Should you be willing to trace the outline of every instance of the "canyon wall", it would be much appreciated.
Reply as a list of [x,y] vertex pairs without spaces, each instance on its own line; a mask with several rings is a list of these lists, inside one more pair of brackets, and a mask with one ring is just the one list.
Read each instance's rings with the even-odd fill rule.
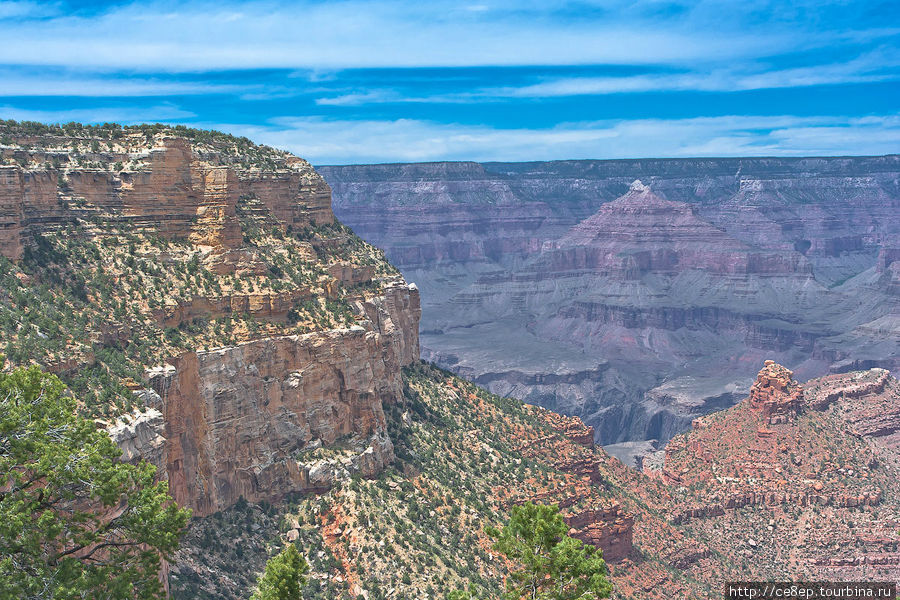
[[[130,310],[102,316],[98,326],[73,343],[91,351],[71,351],[59,373],[104,368],[97,356],[112,351],[119,360],[145,372],[143,382],[128,378],[120,382],[134,394],[134,410],[118,415],[110,405],[98,407],[126,460],[149,459],[166,478],[176,502],[205,517],[239,501],[276,501],[289,494],[324,489],[354,473],[373,477],[395,459],[382,408],[401,397],[401,368],[419,360],[419,290],[397,275],[378,252],[335,223],[329,187],[305,160],[220,134],[194,132],[195,142],[168,129],[154,135],[127,129],[115,131],[84,130],[76,137],[14,137],[15,143],[0,147],[0,254],[13,261],[28,261],[62,239],[48,260],[63,260],[67,276],[91,277],[91,267],[117,283],[104,294]],[[165,357],[163,364],[136,363],[139,355],[130,353],[138,336],[153,338],[148,343]],[[68,236],[89,240],[92,264],[70,264]],[[147,285],[166,267],[164,289],[150,293],[123,287],[125,280]],[[215,336],[202,344],[178,341],[209,327]],[[99,292],[91,288],[81,301],[104,302]],[[51,280],[37,264],[32,281]]]
[[579,417],[595,427],[596,440],[627,460],[643,439],[664,441],[687,428],[695,417],[734,404],[751,384],[758,364],[768,357],[787,365],[802,378],[862,368],[900,366],[900,279],[896,248],[900,245],[900,156],[857,158],[562,161],[543,163],[437,163],[319,167],[334,190],[334,212],[364,238],[380,247],[423,292],[422,356],[497,392]]
[[[231,505],[241,497],[253,502],[278,500],[288,493],[329,489],[335,480],[352,472],[372,477],[393,460],[393,446],[387,434],[383,406],[395,402],[401,394],[400,369],[404,366],[403,345],[415,346],[414,333],[394,339],[390,332],[356,326],[350,329],[263,339],[221,349],[184,354],[165,368],[148,371],[149,386],[159,395],[165,420],[164,464],[174,498],[181,504],[193,508],[196,516],[208,515]],[[391,315],[382,311],[383,321],[392,324]]]
[[[334,222],[329,186],[306,161],[293,157],[269,171],[235,164],[222,164],[219,157],[194,151],[189,140],[170,136],[159,136],[148,146],[132,152],[112,151],[97,155],[104,166],[94,166],[100,161],[70,166],[68,152],[47,149],[3,150],[0,154],[21,159],[26,166],[0,166],[0,252],[9,258],[18,259],[31,231],[42,232],[76,218],[98,212],[166,237],[190,240],[197,245],[211,247],[221,252],[240,248],[242,241],[235,211],[239,196],[252,197],[264,205],[283,228],[300,229]],[[129,165],[118,170],[108,168],[116,162]]]
[[168,364],[146,371],[146,387],[135,391],[149,411],[120,419],[110,430],[128,460],[143,456],[167,474],[172,495],[182,505],[192,508],[195,516],[205,516],[233,505],[241,496],[249,501],[276,501],[292,493],[325,490],[354,474],[373,477],[394,459],[392,442],[388,436],[383,408],[401,398],[401,368],[418,360],[418,295],[415,287],[398,281],[389,286],[384,296],[363,302],[360,308],[373,318],[353,327],[293,336],[270,337],[227,347],[181,354]]

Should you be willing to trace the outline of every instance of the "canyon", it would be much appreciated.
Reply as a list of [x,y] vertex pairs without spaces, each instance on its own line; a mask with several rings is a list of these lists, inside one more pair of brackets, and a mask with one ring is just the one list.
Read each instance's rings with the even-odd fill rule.
[[[298,544],[311,567],[304,599],[438,597],[469,586],[483,597],[497,597],[514,564],[495,552],[485,526],[502,526],[512,507],[529,501],[558,506],[571,536],[602,549],[617,600],[715,597],[728,579],[900,579],[900,385],[888,369],[896,369],[898,278],[897,159],[886,158],[723,161],[663,161],[510,165],[439,164],[341,168],[358,177],[381,173],[383,184],[335,182],[338,213],[371,238],[381,234],[407,276],[332,215],[329,184],[304,160],[227,134],[161,126],[49,126],[1,122],[0,141],[0,347],[11,365],[38,364],[58,375],[78,401],[78,409],[109,433],[127,460],[152,462],[177,503],[194,511],[184,542],[161,573],[173,598],[245,599],[268,557],[284,544]],[[420,359],[423,354],[467,378]]]
[[777,158],[568,161],[540,163],[429,163],[317,167],[333,189],[335,214],[388,256],[421,289],[423,308],[421,339],[423,356],[497,393],[579,417],[594,427],[596,441],[628,462],[655,450],[701,415],[733,405],[744,395],[762,361],[770,358],[788,366],[803,379],[875,366],[895,370],[900,364],[900,298],[897,293],[900,270],[900,156],[850,158]]

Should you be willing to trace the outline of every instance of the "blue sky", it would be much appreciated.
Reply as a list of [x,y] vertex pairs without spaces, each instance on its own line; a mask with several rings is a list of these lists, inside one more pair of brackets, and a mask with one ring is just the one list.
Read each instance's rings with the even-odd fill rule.
[[441,160],[532,160],[595,158],[781,155],[850,155],[900,153],[900,3],[893,1],[764,0],[679,2],[661,0],[556,2],[461,1],[203,2],[44,2],[0,0],[0,118],[54,122],[164,122],[216,128],[293,151],[317,164]]

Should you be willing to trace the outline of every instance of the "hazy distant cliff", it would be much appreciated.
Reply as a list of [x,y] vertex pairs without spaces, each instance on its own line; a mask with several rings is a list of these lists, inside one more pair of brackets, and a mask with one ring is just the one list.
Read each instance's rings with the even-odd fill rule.
[[334,190],[334,212],[365,239],[385,249],[388,257],[421,286],[423,302],[422,354],[496,391],[581,416],[595,427],[602,443],[669,437],[686,427],[694,416],[737,401],[763,358],[773,356],[805,377],[862,366],[896,367],[900,362],[900,261],[900,156],[860,158],[643,160],[530,163],[432,163],[318,168]]

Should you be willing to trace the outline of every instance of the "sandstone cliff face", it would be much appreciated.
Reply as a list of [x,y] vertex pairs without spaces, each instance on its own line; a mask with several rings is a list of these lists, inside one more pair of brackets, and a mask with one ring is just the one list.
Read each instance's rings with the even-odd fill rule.
[[368,477],[375,475],[393,460],[393,446],[386,429],[383,407],[395,402],[401,393],[400,368],[418,360],[419,299],[417,289],[400,281],[387,286],[385,295],[359,302],[359,309],[368,319],[353,327],[297,336],[266,338],[234,346],[183,354],[166,366],[150,369],[145,376],[149,387],[138,392],[152,405],[151,411],[113,426],[110,433],[124,450],[126,459],[141,457],[154,461],[167,475],[171,492],[178,503],[192,508],[199,517],[227,508],[243,497],[249,501],[276,501],[291,493],[324,490],[355,473]]
[[[182,355],[170,369],[149,373],[149,384],[161,396],[166,422],[166,468],[172,492],[178,503],[191,507],[199,517],[226,508],[242,497],[250,501],[277,500],[289,493],[329,488],[343,471],[372,476],[393,460],[392,444],[386,433],[383,405],[395,402],[400,393],[401,355],[387,333],[355,327],[351,329],[261,340],[226,348]],[[317,458],[312,451],[333,446],[340,441],[342,446],[327,457]]]
[[[900,265],[894,252],[900,231],[899,157],[868,158],[563,161],[548,163],[437,163],[332,167],[319,169],[335,189],[335,213],[378,246],[422,289],[424,310],[422,337],[423,356],[497,392],[586,419],[601,444],[649,439],[663,442],[688,427],[693,418],[738,402],[756,375],[756,366],[771,356],[805,378],[862,368],[900,366],[900,339],[896,335]],[[610,447],[629,459],[633,445]]]
[[[122,449],[125,460],[147,459],[157,466],[177,501],[202,517],[232,506],[239,499],[276,501],[289,494],[324,490],[354,473],[373,477],[395,458],[383,411],[401,395],[401,368],[419,360],[419,293],[388,265],[382,255],[333,220],[329,187],[305,160],[222,134],[166,128],[77,128],[69,135],[22,135],[23,126],[5,123],[4,138],[14,142],[0,148],[0,254],[31,267],[32,275],[16,273],[24,283],[45,284],[56,306],[83,319],[62,325],[46,354],[27,356],[72,379],[76,373],[102,371],[107,392],[117,383],[128,397],[114,408],[105,394],[105,405],[89,407]],[[0,290],[4,323],[15,322],[32,309]],[[42,318],[36,339],[50,339]]]
[[[90,166],[60,164],[61,158],[69,162],[65,151],[48,150],[17,151],[27,163],[26,167],[0,166],[0,225],[3,231],[0,246],[3,255],[15,259],[21,256],[21,247],[32,231],[38,233],[81,216],[79,207],[86,205],[165,237],[187,239],[199,246],[208,246],[221,253],[241,246],[241,231],[235,215],[238,197],[245,196],[261,201],[284,228],[302,229],[311,225],[334,223],[330,202],[330,188],[308,163],[291,156],[278,168],[267,170],[228,163],[214,153],[194,151],[189,140],[159,134],[148,148],[140,144],[129,152],[118,150],[92,156],[110,165],[115,161],[129,165],[118,171]],[[53,140],[40,138],[34,141],[46,146]],[[57,140],[64,149],[68,140]],[[59,166],[46,168],[54,160]]]
[[0,254],[15,261],[21,258],[23,248],[22,244],[23,208],[24,193],[21,172],[17,167],[0,167]]

